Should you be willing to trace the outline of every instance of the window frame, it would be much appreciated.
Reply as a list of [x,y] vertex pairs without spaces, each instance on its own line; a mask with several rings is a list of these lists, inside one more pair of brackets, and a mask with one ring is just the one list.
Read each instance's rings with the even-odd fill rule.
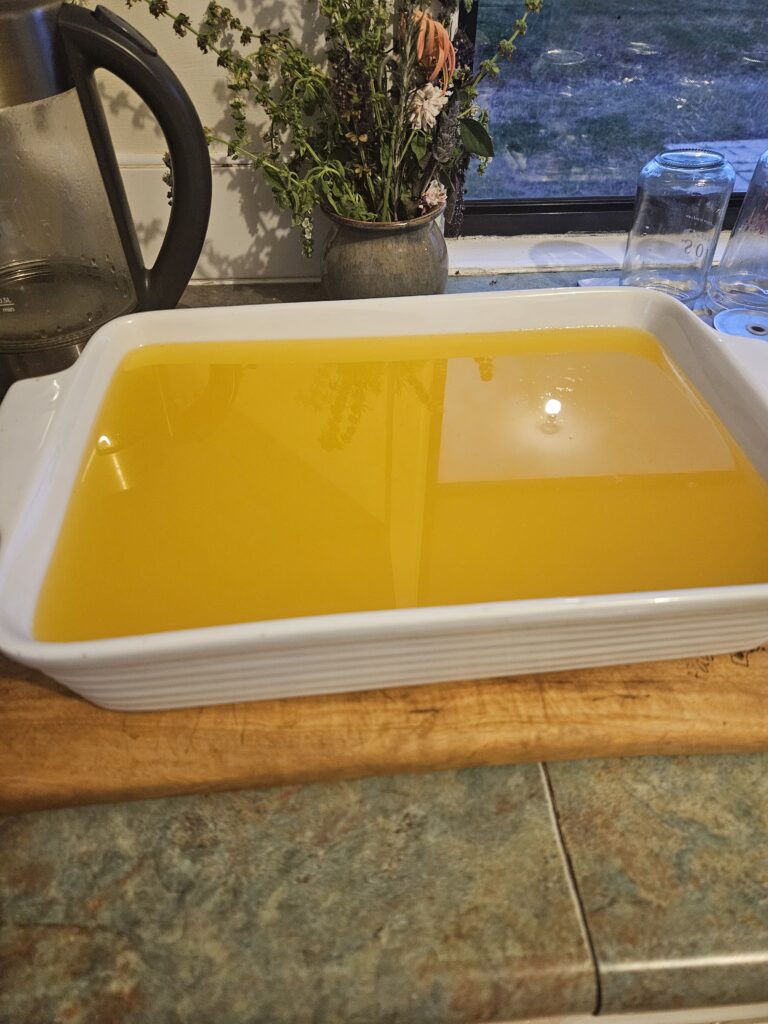
[[[496,199],[465,199],[461,236],[486,235],[510,236],[578,232],[594,233],[627,232],[631,228],[635,196],[586,197],[572,198],[564,196],[559,198],[523,199],[506,198]],[[470,10],[459,0],[458,24],[475,45],[479,7],[484,0],[473,0]],[[723,225],[724,229],[731,229],[735,223],[745,192],[734,192],[730,200]]]

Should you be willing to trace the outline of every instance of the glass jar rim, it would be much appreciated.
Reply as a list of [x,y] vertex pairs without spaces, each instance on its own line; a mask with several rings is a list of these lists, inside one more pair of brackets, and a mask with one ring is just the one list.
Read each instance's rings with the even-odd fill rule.
[[678,170],[696,171],[717,169],[725,164],[725,158],[721,153],[711,150],[696,148],[664,151],[655,158],[662,166]]

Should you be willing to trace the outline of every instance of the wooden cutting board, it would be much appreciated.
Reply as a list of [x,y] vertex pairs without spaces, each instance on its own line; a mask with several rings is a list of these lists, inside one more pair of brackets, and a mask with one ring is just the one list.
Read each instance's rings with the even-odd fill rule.
[[163,712],[125,713],[98,709],[38,674],[0,657],[0,810],[7,812],[70,805],[467,766],[622,755],[716,753],[768,750],[768,648],[733,655],[517,677]]

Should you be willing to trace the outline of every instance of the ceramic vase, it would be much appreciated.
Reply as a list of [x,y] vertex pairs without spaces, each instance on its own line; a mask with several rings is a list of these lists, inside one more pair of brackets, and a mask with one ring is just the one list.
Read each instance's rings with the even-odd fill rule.
[[443,293],[446,284],[448,269],[447,250],[440,223],[443,206],[412,220],[392,222],[365,222],[347,219],[325,211],[333,226],[323,253],[321,279],[328,298],[343,299],[402,296]]

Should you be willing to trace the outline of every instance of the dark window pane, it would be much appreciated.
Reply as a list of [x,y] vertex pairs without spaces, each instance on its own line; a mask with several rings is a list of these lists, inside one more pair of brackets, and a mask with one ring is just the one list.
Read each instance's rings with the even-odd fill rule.
[[[496,156],[483,176],[473,171],[468,177],[468,199],[501,199],[634,195],[639,168],[655,153],[669,145],[703,145],[720,150],[733,164],[737,173],[736,192],[745,189],[758,155],[768,147],[768,41],[766,0],[687,0],[546,0],[541,15],[531,18],[531,27],[510,64],[504,64],[500,78],[483,83],[480,102],[490,110]],[[522,0],[474,0],[479,3],[477,30],[477,62],[488,56],[501,36],[508,35],[522,7]]]

